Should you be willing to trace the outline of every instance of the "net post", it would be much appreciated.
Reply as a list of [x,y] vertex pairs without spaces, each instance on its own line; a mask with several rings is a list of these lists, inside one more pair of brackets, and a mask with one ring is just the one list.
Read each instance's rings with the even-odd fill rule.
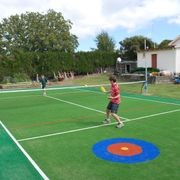
[[147,47],[146,46],[146,38],[144,41],[144,50],[143,57],[145,61],[145,83],[144,85],[145,95],[149,94],[148,93],[148,76],[147,67],[146,54]]

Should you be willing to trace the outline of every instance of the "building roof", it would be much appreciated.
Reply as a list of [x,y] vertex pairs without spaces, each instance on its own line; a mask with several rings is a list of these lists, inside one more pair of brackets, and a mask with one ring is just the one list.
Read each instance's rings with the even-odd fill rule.
[[172,41],[168,44],[169,46],[174,47],[180,47],[180,35],[177,37]]

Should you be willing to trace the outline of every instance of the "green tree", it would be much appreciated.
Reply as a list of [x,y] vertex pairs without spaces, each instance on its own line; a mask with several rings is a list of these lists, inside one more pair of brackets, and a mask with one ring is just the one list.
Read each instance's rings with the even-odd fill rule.
[[97,51],[115,52],[113,51],[115,51],[115,42],[112,37],[109,36],[107,32],[103,31],[101,33],[97,35],[95,40],[97,47]]
[[145,39],[146,41],[146,47],[147,49],[151,49],[154,48],[155,43],[150,39],[146,37],[140,36],[132,36],[134,37],[127,38],[122,41],[119,42],[120,46],[120,55],[122,59],[129,60],[137,60],[137,52],[141,50],[144,50],[145,46]]
[[158,46],[159,49],[162,49],[169,48],[169,45],[168,44],[173,40],[163,40]]
[[18,15],[14,15],[4,19],[0,24],[0,43],[1,47],[0,51],[6,53],[13,53],[11,52],[17,49],[20,49],[24,51],[33,51],[38,52],[51,51],[70,52],[74,52],[78,46],[78,42],[77,37],[70,32],[71,28],[72,28],[72,24],[70,20],[65,20],[61,13],[59,11],[58,13],[53,10],[49,10],[46,14],[42,14],[33,12],[27,12],[24,14]]

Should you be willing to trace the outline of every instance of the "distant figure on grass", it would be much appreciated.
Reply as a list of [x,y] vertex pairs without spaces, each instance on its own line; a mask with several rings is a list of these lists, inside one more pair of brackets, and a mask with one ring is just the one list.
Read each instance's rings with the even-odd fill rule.
[[107,106],[106,113],[106,119],[102,122],[105,124],[107,124],[111,122],[110,117],[111,114],[113,117],[118,123],[115,127],[118,128],[120,128],[124,126],[123,122],[121,121],[119,116],[117,114],[119,105],[121,101],[120,98],[120,89],[117,83],[116,82],[116,77],[112,75],[112,76],[109,77],[109,79],[111,86],[109,93],[110,94],[108,98],[109,98],[110,101],[109,102]]
[[43,75],[41,75],[41,77],[39,81],[41,82],[41,84],[43,92],[43,96],[46,96],[46,90],[47,78]]

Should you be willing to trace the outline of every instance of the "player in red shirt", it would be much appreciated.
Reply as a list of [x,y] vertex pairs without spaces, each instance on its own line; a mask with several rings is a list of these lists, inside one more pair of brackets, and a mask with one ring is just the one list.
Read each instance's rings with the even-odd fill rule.
[[106,119],[102,122],[106,124],[107,124],[111,122],[109,116],[110,118],[110,113],[113,117],[118,123],[116,126],[116,128],[120,128],[124,126],[123,122],[121,121],[119,116],[117,114],[118,108],[121,101],[120,96],[120,89],[117,83],[116,82],[116,77],[114,76],[110,76],[109,79],[111,86],[111,88],[109,92],[110,93],[109,97],[108,97],[110,101],[109,102],[107,106],[106,113]]

